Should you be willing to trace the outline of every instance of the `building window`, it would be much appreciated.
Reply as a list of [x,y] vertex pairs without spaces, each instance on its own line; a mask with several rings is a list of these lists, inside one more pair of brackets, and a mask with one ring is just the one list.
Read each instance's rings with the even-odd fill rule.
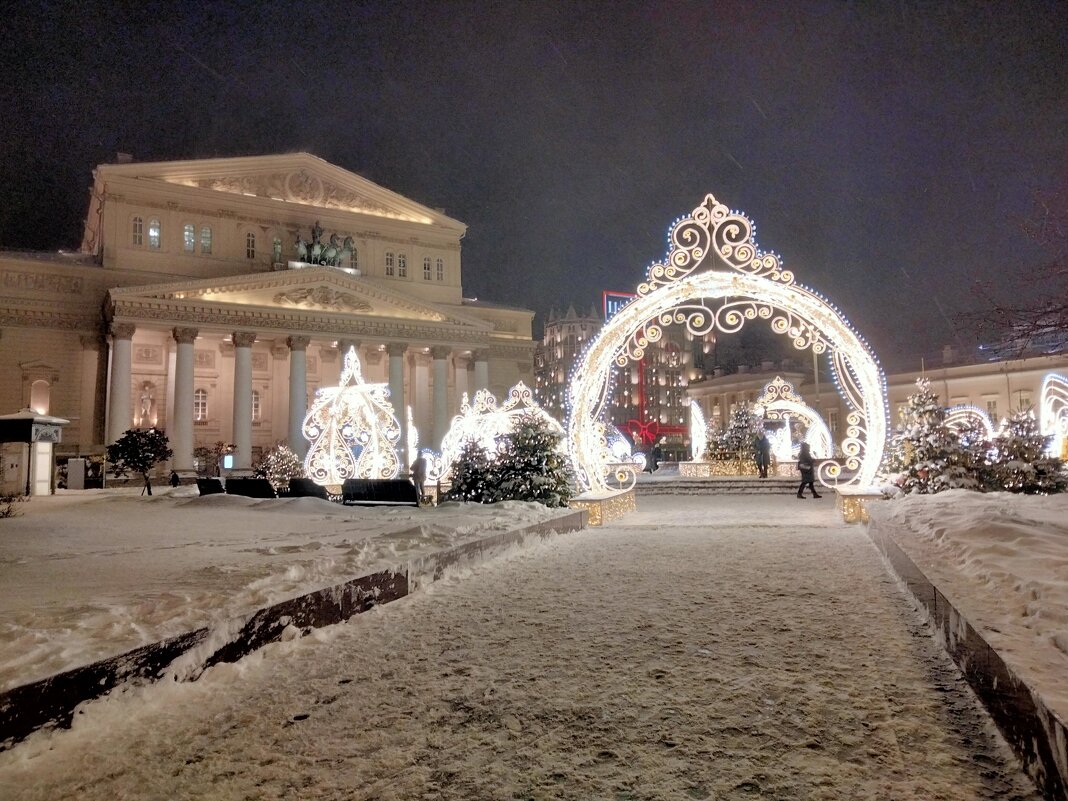
[[836,437],[838,432],[839,422],[839,413],[838,409],[827,409],[827,425],[832,437]]
[[140,216],[132,218],[132,244],[135,246],[143,246],[144,242],[143,229],[143,220]]
[[407,275],[407,265],[406,254],[400,253],[397,257],[398,277],[405,278]]
[[208,226],[204,226],[201,228],[200,241],[201,253],[207,255],[212,254],[212,229]]
[[439,282],[444,281],[444,264],[443,259],[439,258],[436,261],[436,277]]
[[998,411],[997,398],[993,399],[986,399],[985,404],[987,413],[991,420],[995,425],[998,421]]
[[275,264],[281,263],[282,259],[282,239],[276,236],[273,240],[272,247],[272,259]]
[[251,394],[252,406],[252,421],[260,421],[261,417],[261,398],[259,390],[253,390]]
[[183,245],[185,253],[195,253],[195,227],[191,224],[185,224],[183,227]]
[[394,253],[388,250],[385,254],[385,274],[388,276],[394,276],[395,272]]
[[208,414],[208,394],[206,390],[202,389],[196,389],[194,393],[193,406],[194,421],[203,421],[207,420]]
[[1033,406],[1031,390],[1018,390],[1014,393],[1017,404],[1017,410],[1024,411],[1030,410]]
[[431,257],[425,257],[423,262],[423,266],[424,280],[430,281],[432,276],[431,261]]
[[255,259],[256,255],[256,238],[254,232],[248,232],[246,235],[246,259]]
[[148,231],[148,243],[150,248],[158,250],[161,246],[161,224],[158,219],[154,218],[149,220]]
[[32,382],[30,392],[30,408],[41,415],[47,415],[50,407],[50,384],[46,381],[42,379]]
[[349,255],[349,266],[351,269],[358,270],[359,269],[358,252],[355,247],[351,251]]

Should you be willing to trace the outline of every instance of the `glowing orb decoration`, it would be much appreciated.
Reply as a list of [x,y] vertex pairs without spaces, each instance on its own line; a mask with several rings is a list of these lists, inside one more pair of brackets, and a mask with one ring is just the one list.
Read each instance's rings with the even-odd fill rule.
[[647,462],[645,454],[641,452],[634,452],[632,443],[615,424],[608,424],[606,431],[606,440],[614,463],[621,464],[632,464],[640,471],[644,469]]
[[712,332],[735,333],[752,320],[766,321],[774,332],[789,337],[796,349],[833,354],[837,387],[850,409],[840,460],[822,460],[817,474],[821,483],[870,485],[874,482],[886,443],[888,424],[885,377],[872,350],[840,311],[815,291],[795,283],[793,273],[783,269],[778,256],[757,249],[750,220],[709,195],[692,213],[676,222],[669,233],[669,250],[665,262],[652,265],[634,300],[620,309],[591,341],[572,373],[569,392],[568,449],[575,471],[585,492],[611,492],[610,482],[631,484],[637,476],[623,477],[610,461],[603,420],[613,369],[643,358],[649,346],[662,340],[666,325],[682,325],[698,338]]
[[344,365],[338,386],[319,389],[303,424],[303,433],[311,444],[305,462],[306,475],[320,485],[340,485],[348,478],[392,478],[397,476],[400,467],[396,450],[401,434],[389,397],[388,384],[369,384],[364,382],[355,348],[350,348],[344,359]]
[[[784,421],[785,426],[771,438],[776,456],[780,462],[795,459],[799,453],[801,442],[808,442],[813,458],[824,459],[832,457],[834,452],[832,434],[818,411],[807,405],[791,384],[777,375],[772,381],[765,385],[762,396],[756,401],[754,412],[770,420]],[[791,423],[796,418],[806,429],[801,440],[795,443],[792,436]]]
[[499,439],[513,430],[514,421],[520,416],[532,414],[545,419],[551,431],[563,436],[564,428],[537,404],[530,389],[521,381],[510,389],[508,399],[499,407],[496,398],[486,389],[477,390],[471,403],[464,393],[460,414],[454,417],[449,429],[443,438],[440,455],[427,452],[429,481],[447,481],[453,464],[459,456],[465,444],[470,441],[477,442],[491,455],[497,452]]
[[1042,384],[1039,407],[1040,417],[1040,430],[1043,435],[1051,437],[1049,452],[1053,457],[1068,458],[1068,377],[1051,373],[1046,376]]
[[987,412],[976,406],[965,404],[960,404],[948,408],[944,424],[949,428],[958,433],[964,426],[974,426],[980,429],[987,440],[992,439],[996,433],[994,424]]
[[699,461],[704,458],[707,447],[708,428],[706,419],[699,403],[695,400],[690,401],[690,423],[689,432],[691,443],[691,457],[693,461]]

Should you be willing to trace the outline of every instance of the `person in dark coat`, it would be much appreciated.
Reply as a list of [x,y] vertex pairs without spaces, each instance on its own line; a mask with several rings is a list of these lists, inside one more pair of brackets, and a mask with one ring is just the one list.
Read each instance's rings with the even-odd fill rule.
[[426,457],[420,453],[412,464],[410,471],[411,478],[416,488],[420,503],[425,494],[425,483],[428,469],[428,465]]
[[754,440],[755,459],[760,479],[766,479],[768,476],[768,471],[771,461],[771,444],[765,432],[763,432]]
[[810,447],[808,443],[801,443],[800,450],[797,466],[801,474],[801,482],[797,492],[797,497],[800,499],[805,497],[803,493],[806,486],[810,489],[813,498],[818,498],[822,497],[816,491],[814,485],[814,473],[815,467],[814,460],[810,452]]

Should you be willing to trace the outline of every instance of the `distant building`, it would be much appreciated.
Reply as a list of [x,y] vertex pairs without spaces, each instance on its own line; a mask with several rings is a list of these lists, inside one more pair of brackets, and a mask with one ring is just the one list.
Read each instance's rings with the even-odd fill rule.
[[309,401],[319,387],[336,385],[343,351],[356,346],[368,380],[388,383],[401,424],[410,405],[423,444],[437,446],[464,393],[486,386],[499,396],[520,379],[533,383],[532,312],[463,298],[461,268],[462,223],[307,153],[255,157],[99,165],[95,172],[81,253],[0,253],[0,413],[27,408],[69,419],[59,454],[99,454],[126,429],[153,426],[165,429],[174,450],[173,468],[193,470],[193,448],[221,440],[236,444],[235,468],[249,468],[259,452],[282,440],[302,452],[301,424]]

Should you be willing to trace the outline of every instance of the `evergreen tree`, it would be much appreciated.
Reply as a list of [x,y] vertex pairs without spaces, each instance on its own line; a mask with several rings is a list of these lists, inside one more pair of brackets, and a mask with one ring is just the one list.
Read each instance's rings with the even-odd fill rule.
[[304,465],[297,454],[284,443],[279,443],[264,455],[254,469],[255,475],[261,477],[266,478],[277,491],[288,486],[289,479],[306,477]]
[[451,466],[451,484],[444,496],[444,500],[452,500],[484,503],[492,501],[487,495],[491,480],[492,468],[489,456],[484,448],[477,441],[469,440],[464,445],[459,455]]
[[1038,424],[1032,411],[1019,410],[1011,415],[995,438],[993,468],[996,481],[999,487],[1010,492],[1030,494],[1049,494],[1062,492],[1068,489],[1068,476],[1064,473],[1064,463],[1058,458],[1048,456],[1046,452],[1050,439],[1040,433]]
[[123,476],[130,472],[141,473],[147,494],[152,495],[149,471],[157,464],[170,458],[172,454],[167,437],[161,430],[151,429],[129,429],[114,443],[106,447],[106,457],[116,475]]
[[745,459],[752,456],[754,439],[763,429],[763,422],[759,416],[755,415],[747,405],[743,405],[733,411],[726,430],[712,433],[709,439],[706,458],[710,460]]
[[958,426],[956,431],[962,454],[962,463],[967,471],[976,479],[977,489],[984,492],[997,489],[996,482],[991,460],[993,445],[987,435],[986,428],[978,423],[967,422]]
[[566,457],[560,450],[561,436],[550,429],[546,420],[538,415],[526,414],[516,419],[512,432],[506,436],[493,470],[491,494],[491,501],[513,500],[534,501],[550,507],[564,507],[571,497],[574,478]]
[[938,397],[930,388],[930,382],[924,377],[917,380],[917,392],[909,396],[903,415],[901,428],[892,439],[887,464],[889,470],[899,474],[899,484],[905,493],[930,494],[953,488],[979,489],[978,476],[968,467],[969,457],[962,447],[957,434],[945,423],[946,409],[940,405]]

